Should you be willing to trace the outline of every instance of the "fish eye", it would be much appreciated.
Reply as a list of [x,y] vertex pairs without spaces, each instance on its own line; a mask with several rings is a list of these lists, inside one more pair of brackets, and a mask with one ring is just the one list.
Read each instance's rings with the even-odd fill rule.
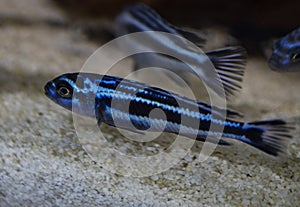
[[57,93],[61,96],[65,98],[69,98],[72,97],[72,93],[70,89],[69,88],[65,86],[62,86],[57,89]]
[[300,59],[300,54],[296,53],[294,54],[292,54],[292,60],[296,60]]

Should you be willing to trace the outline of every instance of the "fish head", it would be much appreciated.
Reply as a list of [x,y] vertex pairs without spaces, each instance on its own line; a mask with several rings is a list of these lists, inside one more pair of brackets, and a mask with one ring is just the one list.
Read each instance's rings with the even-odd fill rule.
[[298,29],[283,38],[279,40],[275,43],[273,48],[273,52],[269,59],[269,64],[270,68],[276,71],[300,71],[300,29]]
[[57,104],[69,110],[81,115],[95,117],[95,96],[98,86],[91,79],[90,75],[87,75],[79,73],[68,73],[57,77],[47,83],[44,87],[45,95]]

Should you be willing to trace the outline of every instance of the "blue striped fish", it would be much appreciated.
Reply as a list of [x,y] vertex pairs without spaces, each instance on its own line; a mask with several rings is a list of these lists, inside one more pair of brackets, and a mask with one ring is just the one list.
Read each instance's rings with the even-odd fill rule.
[[[276,156],[285,152],[288,143],[292,137],[290,133],[292,127],[283,120],[278,119],[274,120],[258,121],[246,123],[233,120],[239,115],[232,111],[215,107],[213,115],[210,105],[181,96],[177,94],[169,92],[159,88],[135,81],[112,76],[89,73],[69,73],[59,76],[46,84],[44,88],[46,96],[59,105],[65,108],[81,115],[96,118],[99,124],[104,123],[119,128],[131,131],[144,130],[148,130],[160,132],[165,132],[177,134],[200,141],[206,141],[207,136],[220,136],[241,141],[261,150],[268,154]],[[229,145],[231,144],[223,139],[212,139],[207,139],[207,141],[224,145]],[[223,131],[208,131],[212,123],[223,128]],[[157,113],[150,116],[150,113],[155,109],[162,110],[165,116],[164,120],[161,116],[161,113]],[[227,113],[227,118],[222,120],[222,112]]]
[[282,72],[287,71],[295,72],[296,71],[300,71],[300,27],[299,27],[280,39],[274,44],[273,51],[269,59],[268,63],[270,68],[273,70]]
[[[157,36],[153,35],[154,42],[162,47],[167,49],[172,54],[177,54],[187,60],[192,60],[191,63],[200,75],[202,80],[219,95],[223,93],[224,89],[227,96],[232,95],[241,88],[240,84],[244,73],[244,68],[246,61],[246,52],[244,48],[240,46],[232,46],[205,52],[206,56],[201,52],[191,49],[187,44],[183,43],[178,46],[173,40],[162,38],[158,35]],[[206,40],[195,33],[175,26],[162,19],[157,13],[144,4],[135,4],[128,7],[116,17],[115,24],[116,22],[115,31],[116,36],[120,36],[136,32],[156,31],[169,33],[183,38],[182,42],[187,40],[195,44],[200,48],[206,43]],[[143,54],[138,54],[133,56],[135,63],[134,69],[136,70],[141,68],[150,67],[157,67],[167,69],[178,74],[186,81],[188,81],[184,72],[188,71],[194,73],[188,65],[173,57],[164,54],[152,53],[145,53]],[[220,79],[213,79],[208,74],[212,68],[203,68],[201,67],[208,58],[216,69]],[[148,43],[143,41],[133,41],[130,46],[135,47],[138,45],[148,45],[150,47]]]

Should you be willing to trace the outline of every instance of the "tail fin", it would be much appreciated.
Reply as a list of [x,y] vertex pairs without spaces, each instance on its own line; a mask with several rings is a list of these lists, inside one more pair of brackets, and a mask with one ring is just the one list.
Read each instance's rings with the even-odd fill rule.
[[277,156],[285,153],[289,143],[292,137],[291,131],[295,129],[292,123],[288,123],[279,119],[275,119],[277,120],[258,121],[245,124],[244,128],[247,132],[244,132],[245,137],[242,141],[251,145],[261,150],[270,155]]
[[244,69],[246,62],[247,57],[246,52],[246,51],[243,47],[237,46],[230,46],[232,47],[227,47],[207,52],[205,52],[211,60],[219,75],[225,90],[226,96],[230,95],[234,95],[235,92],[240,90],[241,88],[240,84],[241,84],[244,73]]

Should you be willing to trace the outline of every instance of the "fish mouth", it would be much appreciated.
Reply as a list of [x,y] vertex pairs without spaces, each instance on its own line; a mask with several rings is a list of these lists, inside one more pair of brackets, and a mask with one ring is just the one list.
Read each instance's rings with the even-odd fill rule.
[[284,71],[286,67],[285,65],[281,64],[279,59],[278,58],[280,57],[272,56],[269,59],[268,64],[271,69],[275,71]]
[[271,56],[268,62],[269,67],[274,71],[287,72],[295,72],[300,71],[300,61],[288,63],[289,64],[283,64],[279,58],[280,57],[272,56]]
[[51,81],[47,83],[44,87],[44,94],[49,98],[52,100],[54,100],[55,96],[54,83]]

